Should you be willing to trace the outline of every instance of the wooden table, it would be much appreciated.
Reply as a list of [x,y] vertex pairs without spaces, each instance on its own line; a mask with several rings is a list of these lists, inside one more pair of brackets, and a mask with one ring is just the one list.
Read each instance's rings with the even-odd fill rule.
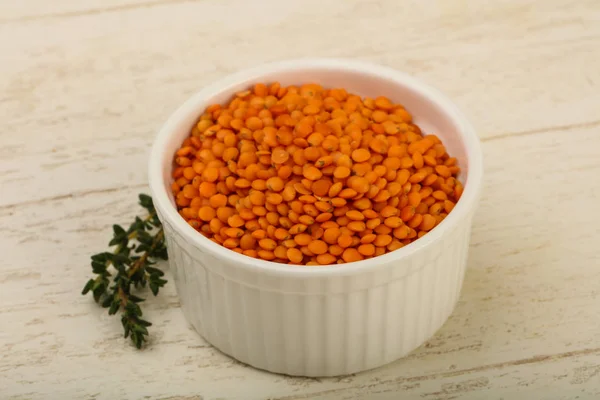
[[[600,397],[600,63],[600,5],[599,1],[519,0],[488,2],[464,0],[365,1],[205,0],[26,0],[0,2],[0,239],[0,399],[377,399],[588,399]],[[91,273],[88,256],[104,249],[114,222],[127,223],[137,211],[136,193],[147,192],[146,162],[154,133],[174,108],[202,86],[240,68],[268,61],[301,56],[352,57],[387,64],[412,74],[448,93],[474,122],[483,143],[487,170],[483,199],[476,218],[464,291],[453,315],[434,338],[404,359],[371,372],[335,379],[312,379],[278,376],[243,366],[213,349],[185,324],[173,283],[145,304],[146,315],[153,323],[149,348],[138,352],[122,336],[120,322],[78,293]]]

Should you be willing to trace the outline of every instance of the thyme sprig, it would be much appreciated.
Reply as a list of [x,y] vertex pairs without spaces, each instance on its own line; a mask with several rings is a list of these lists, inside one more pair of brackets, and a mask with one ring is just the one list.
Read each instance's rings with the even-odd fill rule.
[[132,290],[148,287],[155,296],[159,293],[159,289],[167,283],[161,270],[154,266],[158,260],[167,260],[168,256],[165,241],[163,227],[156,213],[151,197],[144,194],[139,194],[139,204],[149,213],[144,219],[137,217],[127,230],[119,225],[113,225],[113,236],[108,245],[115,248],[112,252],[108,251],[96,254],[91,257],[92,272],[97,276],[88,281],[83,289],[82,294],[92,293],[95,302],[108,309],[109,315],[113,315],[120,311],[125,338],[129,337],[138,350],[148,339],[149,332],[147,328],[152,325],[149,321],[142,319],[143,314],[139,304],[145,300],[133,294]]

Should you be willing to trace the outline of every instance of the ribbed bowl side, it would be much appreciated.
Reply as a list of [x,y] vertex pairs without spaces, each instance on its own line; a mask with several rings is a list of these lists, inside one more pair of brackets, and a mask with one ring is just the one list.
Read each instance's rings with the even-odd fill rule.
[[172,271],[184,314],[191,325],[210,343],[223,352],[254,367],[278,373],[306,376],[332,376],[356,373],[395,361],[421,345],[441,327],[453,310],[462,287],[470,236],[472,214],[441,239],[409,257],[386,266],[349,276],[329,276],[305,278],[263,275],[252,272],[202,251],[190,244],[168,224],[164,223]]

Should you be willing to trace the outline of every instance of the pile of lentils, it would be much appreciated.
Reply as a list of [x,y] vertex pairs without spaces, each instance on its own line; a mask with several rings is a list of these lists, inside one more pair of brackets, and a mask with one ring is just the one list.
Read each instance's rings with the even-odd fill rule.
[[451,212],[464,189],[457,177],[460,171],[456,158],[450,156],[439,138],[432,134],[424,135],[405,108],[385,97],[362,98],[343,89],[326,89],[317,84],[283,87],[278,82],[267,85],[259,83],[251,89],[236,94],[227,105],[213,104],[205,110],[175,155],[172,190],[179,213],[193,228],[217,244],[250,257],[281,263],[304,265],[325,265],[346,263],[372,258],[401,248],[431,231]]

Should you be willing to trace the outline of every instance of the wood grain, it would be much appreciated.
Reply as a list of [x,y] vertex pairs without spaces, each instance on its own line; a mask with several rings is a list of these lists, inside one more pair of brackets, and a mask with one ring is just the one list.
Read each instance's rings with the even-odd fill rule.
[[[427,27],[427,35],[391,17],[406,14],[408,7],[391,1],[380,7],[364,2],[324,3],[317,14],[308,18],[301,3],[272,2],[261,9],[240,1],[174,3],[167,8],[178,24],[164,18],[165,6],[143,7],[115,12],[18,24],[0,24],[0,47],[7,49],[13,62],[3,66],[4,81],[0,83],[0,96],[5,117],[1,133],[0,170],[4,178],[5,194],[0,197],[0,206],[71,194],[74,186],[80,191],[117,188],[125,184],[142,184],[146,181],[145,168],[132,169],[122,174],[123,164],[144,164],[153,135],[171,111],[199,87],[238,68],[265,61],[307,55],[357,57],[397,67],[426,80],[452,96],[473,121],[483,139],[527,131],[598,122],[597,105],[599,101],[600,61],[592,55],[597,51],[600,31],[591,24],[600,18],[600,10],[591,3],[578,3],[571,12],[550,2],[540,3],[536,14],[528,7],[501,2],[481,11],[475,3],[455,2],[455,8],[414,5],[422,18],[419,26]],[[196,15],[222,15],[235,6],[249,19],[196,23]],[[306,31],[320,31],[334,17],[340,21],[334,33],[324,41],[316,41]],[[48,183],[43,191],[23,183],[35,176]],[[343,36],[353,33],[358,22],[361,34],[351,40]],[[479,12],[482,18],[469,23],[468,15]],[[321,3],[312,0],[302,4],[308,9]],[[286,41],[271,41],[274,36],[286,37]],[[24,165],[15,169],[15,159]],[[530,23],[514,25],[520,19]],[[118,150],[113,150],[115,141],[119,141]],[[37,140],[44,131],[44,141]],[[384,8],[389,17],[381,16]],[[472,8],[471,13],[460,12]]]
[[117,13],[134,9],[141,8],[159,7],[163,6],[167,7],[180,2],[190,2],[199,0],[105,0],[101,2],[97,0],[63,0],[55,4],[51,4],[47,2],[40,2],[37,0],[26,0],[18,2],[10,3],[6,2],[0,5],[0,23],[10,23],[33,22],[46,19],[55,19],[77,17],[96,14],[109,13]]
[[[0,45],[8,62],[0,64],[0,253],[0,398],[17,399],[73,398],[242,399],[387,399],[406,398],[437,399],[524,398],[547,399],[596,398],[600,395],[599,280],[600,195],[599,118],[600,90],[600,4],[596,1],[499,1],[491,4],[469,0],[301,2],[222,0],[109,0],[48,2],[28,0],[0,3]],[[422,78],[449,94],[472,119],[482,139],[486,165],[486,185],[474,228],[465,288],[454,314],[434,338],[404,359],[374,371],[336,379],[292,378],[270,374],[239,364],[210,347],[185,324],[172,283],[158,298],[150,298],[144,308],[153,324],[151,346],[138,353],[122,338],[118,319],[108,316],[78,292],[89,275],[88,255],[103,249],[113,222],[127,222],[137,211],[136,194],[146,190],[146,158],[155,131],[174,108],[199,87],[236,69],[270,60],[314,55],[355,57],[387,64]]]

